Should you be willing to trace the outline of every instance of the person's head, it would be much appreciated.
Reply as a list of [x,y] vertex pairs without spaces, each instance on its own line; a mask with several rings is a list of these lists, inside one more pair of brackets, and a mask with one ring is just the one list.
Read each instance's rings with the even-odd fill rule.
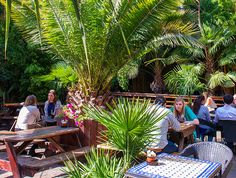
[[166,99],[162,96],[157,96],[154,102],[156,104],[158,104],[164,106],[166,102]]
[[184,114],[184,109],[185,105],[184,100],[182,97],[178,97],[175,99],[174,106],[174,114],[175,116],[179,115],[183,116]]
[[193,111],[196,115],[197,114],[201,106],[202,105],[203,105],[205,101],[205,97],[202,95],[199,96],[194,100],[193,105]]
[[229,94],[225,94],[227,95],[224,95],[223,100],[225,104],[232,104],[233,100],[233,96]]
[[56,94],[55,90],[50,90],[48,94],[48,101],[51,103],[55,103],[57,100]]
[[236,104],[236,94],[234,94],[233,97],[233,104]]
[[26,97],[24,104],[24,106],[36,105],[37,101],[37,100],[35,95],[30,95]]

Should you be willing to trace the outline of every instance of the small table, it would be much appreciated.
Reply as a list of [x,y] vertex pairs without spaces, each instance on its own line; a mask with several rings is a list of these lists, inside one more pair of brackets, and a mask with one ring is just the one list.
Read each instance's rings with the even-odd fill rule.
[[158,160],[158,165],[148,165],[146,161],[138,165],[131,168],[126,172],[125,176],[128,177],[138,178],[139,177],[145,177],[166,178],[168,177],[173,178],[189,177],[194,178],[211,178],[221,172],[221,163],[216,163],[209,161],[207,161],[191,158],[180,156],[172,155],[164,153],[161,154],[157,156]]
[[[191,124],[180,123],[182,124],[180,124],[181,126],[180,131],[178,131],[179,135],[178,141],[177,145],[178,143],[178,151],[181,152],[184,148],[184,142],[185,138],[190,137],[190,143],[193,143],[194,142],[193,133],[195,129],[195,125]],[[169,130],[170,133],[175,131],[171,128]]]

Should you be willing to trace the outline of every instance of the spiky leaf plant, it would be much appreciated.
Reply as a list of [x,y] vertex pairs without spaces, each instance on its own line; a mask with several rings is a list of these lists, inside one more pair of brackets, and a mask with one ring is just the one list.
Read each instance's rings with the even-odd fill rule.
[[124,159],[127,164],[130,164],[132,160],[136,158],[139,152],[146,148],[146,147],[153,139],[155,135],[153,133],[159,129],[154,125],[160,120],[168,113],[164,112],[161,108],[154,109],[154,110],[150,108],[150,100],[142,100],[142,101],[134,99],[130,101],[127,99],[118,99],[118,101],[113,103],[113,105],[108,105],[109,110],[93,107],[86,107],[85,109],[88,116],[95,119],[106,127],[107,129],[104,133],[109,143],[114,147],[123,152],[124,156]]
[[70,160],[64,163],[66,167],[62,171],[66,172],[68,177],[73,178],[106,178],[122,178],[124,175],[124,171],[125,171],[124,167],[124,163],[122,158],[116,158],[115,156],[111,156],[108,154],[104,154],[106,153],[102,150],[98,150],[92,149],[92,150],[89,155],[85,155],[87,163],[83,163],[79,161],[74,161],[74,162]]

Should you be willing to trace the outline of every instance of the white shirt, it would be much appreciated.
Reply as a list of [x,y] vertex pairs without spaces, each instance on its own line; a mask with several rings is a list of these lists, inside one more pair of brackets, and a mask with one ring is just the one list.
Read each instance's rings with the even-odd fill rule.
[[168,109],[164,107],[155,105],[150,109],[158,109],[157,113],[157,117],[159,117],[167,113],[168,113],[165,117],[156,123],[155,125],[157,129],[154,134],[155,136],[154,142],[149,145],[150,147],[155,148],[163,148],[168,144],[167,135],[169,127],[172,127],[175,131],[179,131],[180,129],[180,124],[176,118],[174,116],[172,112]]
[[16,130],[18,129],[25,130],[23,129],[28,129],[29,125],[35,124],[40,121],[40,113],[38,108],[37,107],[37,106],[30,105],[28,106],[23,106],[21,110],[20,111],[19,116],[18,116],[15,128]]

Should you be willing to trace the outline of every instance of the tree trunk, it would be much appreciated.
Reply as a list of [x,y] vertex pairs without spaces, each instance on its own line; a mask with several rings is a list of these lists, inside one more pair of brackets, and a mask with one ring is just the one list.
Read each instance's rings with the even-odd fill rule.
[[160,62],[158,60],[155,64],[154,75],[155,73],[154,80],[150,85],[151,90],[155,93],[163,93],[165,89],[165,88],[162,76],[162,67]]
[[208,47],[205,47],[204,49],[205,53],[205,57],[206,69],[206,78],[209,78],[211,73],[212,75],[214,72],[214,61],[212,57],[209,53]]

